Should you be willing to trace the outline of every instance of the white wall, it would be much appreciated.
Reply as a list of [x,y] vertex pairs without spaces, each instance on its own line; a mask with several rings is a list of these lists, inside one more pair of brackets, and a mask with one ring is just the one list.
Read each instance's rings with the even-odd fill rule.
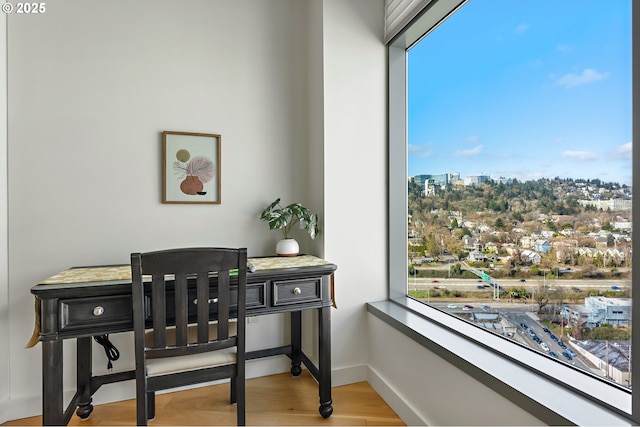
[[336,379],[346,376],[355,380],[367,362],[366,313],[365,302],[385,298],[387,294],[386,229],[386,52],[383,43],[383,1],[361,0],[327,0],[323,2],[324,33],[323,37],[325,202],[325,256],[339,266],[336,275],[336,297],[338,308],[333,314],[333,366]]
[[406,422],[410,425],[519,425],[527,426],[544,425],[544,423],[486,385],[462,371],[447,361],[401,333],[370,313],[368,320],[370,382]]
[[[0,136],[0,342],[8,343],[10,339],[9,318],[8,308],[9,304],[8,270],[7,243],[7,132],[7,128],[6,57],[6,16],[0,16],[0,83],[0,121]],[[0,414],[2,413],[3,403],[8,401],[10,394],[10,385],[9,374],[10,370],[7,346],[1,346],[0,351]],[[0,423],[3,419],[0,415]]]
[[[8,173],[9,285],[0,277],[0,293],[9,296],[7,307],[0,305],[1,334],[12,333],[0,352],[1,381],[0,418],[11,419],[41,412],[40,347],[24,349],[33,325],[33,298],[28,289],[39,281],[70,266],[128,262],[130,252],[178,246],[224,245],[249,247],[249,256],[271,255],[278,235],[257,219],[262,208],[281,195],[284,201],[309,203],[308,182],[322,180],[309,169],[307,67],[307,3],[294,0],[233,0],[175,2],[170,0],[105,1],[61,0],[48,4],[46,14],[30,16],[11,14],[8,21],[8,74]],[[222,134],[222,205],[161,205],[161,133],[164,129]],[[249,325],[250,347],[285,342],[284,316],[269,316]],[[104,386],[95,397],[96,402],[133,397],[133,382]],[[114,369],[130,369],[133,365],[130,333],[111,336],[122,354]],[[287,370],[285,357],[250,363],[249,375],[260,375]],[[94,372],[103,372],[107,363],[101,349],[94,346]],[[65,363],[73,364],[75,343],[65,341]],[[72,390],[76,376],[68,370],[64,376],[66,391]],[[303,251],[312,244],[303,234],[299,235]],[[314,199],[314,207],[322,212],[323,201]],[[2,223],[7,223],[0,208]]]

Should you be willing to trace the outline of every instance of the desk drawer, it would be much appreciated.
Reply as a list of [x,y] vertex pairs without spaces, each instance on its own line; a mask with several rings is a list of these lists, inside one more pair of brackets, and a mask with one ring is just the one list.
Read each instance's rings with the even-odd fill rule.
[[132,324],[132,303],[130,295],[121,295],[117,296],[109,296],[88,298],[60,299],[60,331],[91,328],[96,327],[120,325],[127,326]]
[[321,277],[314,278],[291,280],[273,281],[273,305],[277,306],[307,302],[317,301],[321,300]]
[[[267,300],[266,296],[267,282],[258,282],[256,283],[248,283],[247,288],[246,309],[250,311],[252,310],[263,309],[267,307]],[[188,296],[189,306],[188,310],[191,321],[195,321],[197,317],[197,291],[195,288],[188,291]],[[169,322],[175,321],[175,296],[172,291],[167,295],[166,308],[167,318]],[[230,292],[230,298],[231,304],[230,306],[231,316],[235,316],[237,311],[237,303],[238,293],[237,286],[232,286]],[[209,311],[211,319],[217,319],[217,304],[210,304]],[[212,299],[218,299],[218,290],[215,286],[210,288],[208,296]],[[147,320],[149,321],[148,326],[152,326],[151,319],[151,300],[149,291],[148,295],[150,308],[146,315]]]
[[[246,309],[266,308],[266,282],[260,282],[258,283],[248,283],[246,290]],[[197,314],[197,289],[189,289],[189,300],[191,303],[189,306],[189,315],[195,319]],[[232,286],[230,290],[230,300],[231,302],[230,309],[233,315],[237,310],[238,291],[237,286]],[[217,299],[218,295],[217,287],[210,288],[209,297],[213,299]],[[173,297],[168,304],[167,310],[174,314],[175,310],[173,304],[175,304]],[[211,304],[209,312],[213,315],[217,312],[217,304]]]

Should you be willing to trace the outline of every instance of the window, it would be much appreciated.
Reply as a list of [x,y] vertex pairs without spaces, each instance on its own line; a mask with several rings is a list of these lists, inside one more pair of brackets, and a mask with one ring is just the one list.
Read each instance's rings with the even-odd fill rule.
[[[390,174],[390,298],[408,295],[443,313],[447,326],[467,330],[472,323],[471,338],[482,342],[484,333],[504,337],[504,352],[511,358],[509,346],[557,360],[552,375],[569,387],[580,389],[600,400],[599,390],[585,390],[579,374],[592,379],[599,368],[606,386],[630,395],[631,243],[631,212],[632,184],[631,161],[632,122],[631,107],[631,0],[555,1],[488,1],[434,2],[389,44]],[[599,329],[620,332],[604,341],[604,350],[577,345],[568,337]],[[627,360],[627,368],[612,369],[613,352]],[[541,357],[531,357],[530,369],[549,374],[537,364]],[[605,356],[589,362],[589,355],[604,351]]]

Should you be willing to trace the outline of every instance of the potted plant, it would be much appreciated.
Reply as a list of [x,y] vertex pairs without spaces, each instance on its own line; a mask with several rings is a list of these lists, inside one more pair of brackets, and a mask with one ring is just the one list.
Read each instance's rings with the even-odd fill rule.
[[283,208],[280,204],[280,198],[278,198],[267,207],[261,214],[260,219],[267,222],[271,230],[278,229],[282,230],[283,235],[283,239],[278,242],[276,246],[276,252],[278,256],[296,256],[299,252],[299,246],[297,241],[290,237],[291,232],[296,224],[299,224],[299,228],[307,231],[313,240],[318,232],[318,223],[316,214],[312,214],[308,208],[306,208],[299,203],[293,203]]

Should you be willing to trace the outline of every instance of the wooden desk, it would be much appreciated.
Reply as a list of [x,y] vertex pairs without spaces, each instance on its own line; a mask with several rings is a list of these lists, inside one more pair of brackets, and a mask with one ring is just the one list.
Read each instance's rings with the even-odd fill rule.
[[[75,411],[82,418],[87,418],[93,410],[92,396],[102,385],[135,378],[135,370],[96,376],[92,375],[92,336],[129,331],[133,331],[130,266],[73,267],[56,275],[31,288],[36,298],[36,314],[39,318],[34,333],[42,345],[43,425],[66,425]],[[247,274],[247,317],[277,313],[291,313],[291,343],[285,346],[249,352],[246,360],[282,354],[287,355],[292,361],[291,373],[295,376],[301,374],[301,364],[305,365],[319,383],[320,414],[326,419],[333,411],[331,396],[331,332],[330,317],[332,302],[331,286],[332,276],[337,267],[333,264],[313,256],[300,256],[289,258],[253,258],[248,261],[256,266],[256,272]],[[75,395],[65,410],[63,406],[63,339],[77,339],[77,387]],[[302,350],[301,310],[317,309],[318,319],[319,367],[315,366]]]

